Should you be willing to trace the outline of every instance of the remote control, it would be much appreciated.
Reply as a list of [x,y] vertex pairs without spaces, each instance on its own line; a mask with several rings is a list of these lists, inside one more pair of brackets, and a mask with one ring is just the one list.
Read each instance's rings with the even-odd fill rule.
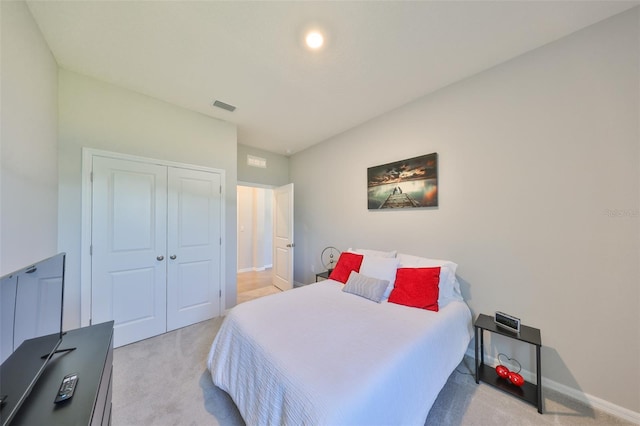
[[65,401],[69,399],[73,396],[78,379],[78,373],[73,373],[64,377],[63,379],[57,395],[53,403],[59,403]]

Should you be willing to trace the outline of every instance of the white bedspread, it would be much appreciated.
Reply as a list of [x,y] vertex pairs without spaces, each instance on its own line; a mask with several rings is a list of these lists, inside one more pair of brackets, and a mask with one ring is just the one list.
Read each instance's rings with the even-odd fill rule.
[[471,314],[465,303],[456,301],[450,303],[437,313],[384,302],[380,304],[341,291],[343,284],[329,280],[241,304],[230,311],[212,345],[208,359],[208,366],[214,383],[230,395],[248,425],[284,424],[289,425],[384,425],[423,424],[432,405],[448,377],[461,360],[472,337]]

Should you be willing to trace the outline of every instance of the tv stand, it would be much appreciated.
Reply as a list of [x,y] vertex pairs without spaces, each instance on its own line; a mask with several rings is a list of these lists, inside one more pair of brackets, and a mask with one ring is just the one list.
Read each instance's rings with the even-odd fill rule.
[[[111,421],[112,368],[113,360],[113,321],[69,331],[63,336],[62,345],[69,348],[57,351],[52,356],[39,379],[11,422],[11,426],[26,425],[109,425]],[[71,373],[78,373],[78,383],[73,397],[61,404],[54,404],[63,377]]]

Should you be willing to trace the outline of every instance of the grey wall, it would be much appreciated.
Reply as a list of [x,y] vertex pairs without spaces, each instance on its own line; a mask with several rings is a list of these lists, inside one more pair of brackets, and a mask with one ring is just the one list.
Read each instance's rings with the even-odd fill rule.
[[[295,186],[295,281],[313,282],[314,272],[320,269],[319,255],[324,246],[394,249],[407,253],[456,261],[463,292],[474,315],[500,310],[513,314],[542,331],[543,376],[578,395],[593,396],[636,413],[640,412],[640,279],[639,66],[639,16],[636,8],[441,90],[291,157],[291,176]],[[439,207],[434,209],[407,209],[400,211],[367,211],[366,168],[433,152],[439,154]],[[490,353],[509,352],[532,371],[531,350],[497,338],[491,341]]]
[[1,160],[0,183],[0,276],[57,253],[57,195],[58,191],[57,148],[57,65],[37,26],[24,2],[0,2],[1,24],[1,135],[0,156]]
[[[249,146],[238,144],[237,153],[238,151],[238,182],[257,184],[276,187],[290,183],[289,176],[289,157],[273,153]],[[267,159],[267,168],[262,168],[251,167],[247,165],[247,154]]]
[[224,282],[226,308],[236,304],[236,183],[237,151],[236,146],[237,130],[235,125],[196,113],[78,74],[59,69],[59,206],[59,247],[69,254],[68,258],[65,327],[72,328],[80,325],[80,296],[81,186],[81,149],[85,147],[225,170],[225,270],[226,278]]

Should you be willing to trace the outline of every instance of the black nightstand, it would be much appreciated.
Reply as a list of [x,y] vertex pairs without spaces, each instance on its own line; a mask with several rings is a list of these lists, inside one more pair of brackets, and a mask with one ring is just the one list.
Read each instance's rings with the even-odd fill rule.
[[328,279],[330,274],[330,272],[329,271],[325,271],[316,274],[316,278],[315,279],[317,283],[319,280],[320,279]]
[[[496,325],[492,316],[480,314],[474,324],[475,332],[475,369],[476,383],[482,381],[503,391],[513,395],[537,407],[539,414],[543,413],[542,385],[541,376],[541,360],[540,356],[541,344],[541,335],[540,330],[532,327],[521,325],[519,333],[511,332]],[[494,368],[484,364],[484,342],[483,336],[485,330],[536,346],[536,384],[525,382],[522,387],[515,386],[508,381],[499,377]]]

